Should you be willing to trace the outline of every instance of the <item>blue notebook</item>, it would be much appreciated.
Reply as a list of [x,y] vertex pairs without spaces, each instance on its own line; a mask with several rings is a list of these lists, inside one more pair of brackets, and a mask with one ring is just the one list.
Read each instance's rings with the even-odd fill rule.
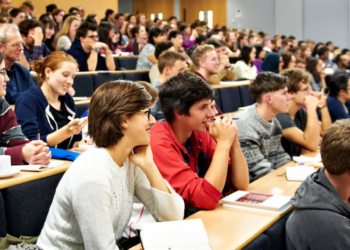
[[73,161],[80,155],[80,153],[68,151],[68,150],[61,149],[55,148],[50,148],[51,153],[52,155],[52,159],[57,159]]

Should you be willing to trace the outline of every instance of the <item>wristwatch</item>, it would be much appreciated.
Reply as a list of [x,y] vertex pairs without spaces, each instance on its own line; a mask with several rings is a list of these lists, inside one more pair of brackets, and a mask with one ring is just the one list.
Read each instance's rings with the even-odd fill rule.
[[96,51],[98,53],[99,52],[99,48],[95,47],[93,47],[92,50]]

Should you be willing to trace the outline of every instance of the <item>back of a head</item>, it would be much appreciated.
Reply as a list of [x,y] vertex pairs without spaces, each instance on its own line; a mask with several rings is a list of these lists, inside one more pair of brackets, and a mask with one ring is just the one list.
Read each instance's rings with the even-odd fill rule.
[[173,67],[173,66],[177,60],[180,60],[185,62],[185,57],[181,54],[177,52],[173,51],[165,51],[159,56],[158,63],[158,67],[160,74],[162,74],[165,67],[168,66],[169,68]]
[[152,97],[143,86],[135,82],[120,80],[112,81],[105,83],[96,89],[91,99],[88,120],[88,134],[94,141],[98,147],[107,147],[116,145],[123,136],[122,119],[124,117],[130,117],[134,114],[148,107]]
[[328,85],[329,92],[329,96],[337,97],[340,91],[343,90],[347,92],[348,90],[347,91],[348,86],[349,78],[348,74],[345,72],[343,73],[341,73],[334,75]]
[[350,119],[345,119],[343,120],[338,120],[329,127],[325,133],[323,137],[321,148],[321,152],[322,162],[325,168],[330,174],[335,175],[341,175],[350,169],[350,164],[349,166],[350,158]]
[[198,35],[198,36],[195,41],[195,42],[197,45],[201,45],[201,43],[206,41],[207,37],[203,35]]
[[155,54],[154,54],[157,60],[158,59],[161,53],[165,51],[166,51],[172,47],[173,47],[173,44],[169,41],[165,41],[158,43],[155,50]]
[[308,84],[310,81],[310,77],[308,73],[298,68],[288,68],[290,69],[285,69],[279,73],[282,74],[280,75],[287,77],[287,87],[289,92],[295,93],[300,90],[300,83]]
[[279,72],[279,68],[280,56],[278,53],[272,52],[265,57],[265,58],[262,64],[262,69],[265,71],[269,71],[274,73],[278,73]]
[[114,13],[115,12],[111,9],[107,9],[105,13],[105,15],[106,19],[109,15]]
[[193,53],[191,58],[194,66],[196,69],[197,71],[200,67],[199,61],[201,60],[204,61],[206,56],[206,53],[209,51],[215,50],[214,46],[212,45],[207,44],[199,46],[198,46]]
[[80,37],[84,37],[85,38],[88,32],[88,30],[95,31],[97,31],[97,25],[94,24],[89,22],[84,22],[84,23],[80,25],[80,26],[77,30],[76,35],[76,39],[80,39]]
[[14,8],[9,12],[11,13],[9,13],[11,17],[16,17],[19,13],[24,12],[22,9],[18,8]]
[[46,8],[46,13],[50,13],[51,12],[58,7],[54,4],[49,4],[51,5],[47,5]]
[[168,38],[169,42],[172,38],[175,38],[179,35],[183,36],[182,35],[182,33],[180,31],[176,30],[172,30],[169,34]]
[[251,96],[254,100],[255,98],[258,104],[262,102],[262,95],[265,93],[277,91],[281,89],[286,87],[287,83],[287,78],[284,76],[270,72],[263,72],[258,74],[254,81],[253,80],[249,86]]
[[212,38],[206,40],[206,44],[212,45],[215,47],[213,48],[218,48],[223,46],[223,43],[215,39],[210,39]]
[[328,51],[330,50],[328,48],[324,46],[325,47],[321,47],[318,51],[317,49],[317,53],[321,58],[322,55]]
[[78,69],[78,65],[76,61],[72,56],[61,51],[55,51],[41,60],[34,61],[34,66],[33,64],[34,70],[38,75],[38,79],[39,87],[46,80],[45,69],[48,68],[52,70],[50,71],[55,71],[60,68],[63,62],[70,62],[74,64]]
[[18,25],[20,33],[21,34],[27,37],[29,30],[34,28],[39,27],[41,26],[39,22],[33,19],[27,19],[23,21]]
[[201,78],[195,75],[190,73],[185,72],[177,75],[167,80],[160,88],[159,97],[161,109],[167,121],[171,123],[175,118],[174,112],[177,112],[181,115],[189,115],[189,110],[193,104],[204,99],[214,100],[214,92],[212,88]]

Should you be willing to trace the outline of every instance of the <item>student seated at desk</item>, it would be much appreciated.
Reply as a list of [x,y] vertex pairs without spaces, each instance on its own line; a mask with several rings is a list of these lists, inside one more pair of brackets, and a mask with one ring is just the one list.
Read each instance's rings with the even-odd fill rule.
[[25,163],[34,164],[42,164],[47,165],[51,158],[51,154],[47,146],[47,144],[39,140],[30,142],[28,140],[23,134],[21,128],[17,123],[16,116],[14,112],[10,106],[4,98],[6,94],[6,85],[9,79],[6,73],[4,55],[0,53],[0,155],[11,155],[11,165],[21,165]]
[[[276,116],[282,127],[282,145],[285,150],[291,157],[300,155],[303,149],[315,152],[317,151],[320,141],[320,135],[324,133],[328,128],[332,124],[324,94],[320,92],[313,92],[310,85],[310,78],[308,73],[296,68],[289,69],[285,69],[280,74],[288,78],[287,83],[288,90],[291,97],[289,105],[288,113],[281,113]],[[317,108],[319,109],[321,116],[321,125],[318,119]]]
[[328,87],[330,92],[329,91],[329,96],[327,99],[327,103],[332,121],[333,122],[339,119],[346,119],[350,118],[350,87],[349,76],[346,74],[341,74],[332,78]]
[[286,241],[288,250],[307,249],[350,249],[350,228],[349,224],[350,218],[350,157],[349,153],[350,149],[350,119],[336,121],[326,132],[323,138],[321,149],[321,156],[324,167],[307,177],[306,179],[297,190],[294,197],[291,200],[291,204],[294,208],[294,212],[290,216],[286,224]]
[[250,106],[244,111],[237,114],[234,118],[238,118],[237,122],[238,128],[238,138],[242,148],[242,151],[248,164],[249,168],[250,181],[253,181],[278,168],[287,163],[291,160],[290,156],[285,152],[281,144],[282,130],[281,126],[276,117],[277,113],[287,113],[288,111],[290,96],[287,87],[287,78],[270,72],[261,72],[250,85],[250,91],[252,98],[256,99],[257,103]]
[[22,127],[23,132],[29,140],[37,139],[38,136],[51,147],[55,147],[63,149],[73,148],[73,144],[81,139],[79,134],[87,122],[87,119],[74,119],[76,115],[76,108],[73,100],[67,91],[72,87],[74,78],[77,70],[77,64],[73,57],[63,52],[58,51],[52,53],[41,61],[35,61],[34,65],[40,81],[40,87],[33,86],[19,98],[16,102],[15,110],[18,122]]
[[161,108],[166,118],[166,122],[157,122],[152,129],[151,144],[154,160],[162,175],[183,198],[188,214],[199,209],[215,209],[225,187],[225,191],[232,189],[246,190],[249,182],[248,168],[240,147],[237,137],[237,127],[230,114],[214,121],[214,113],[210,106],[214,98],[214,91],[201,78],[190,73],[181,73],[166,81],[160,89],[159,95]]
[[246,45],[242,48],[241,57],[242,59],[237,62],[234,67],[234,71],[236,79],[254,79],[257,75],[257,69],[253,63],[256,57],[256,48],[250,45]]
[[43,249],[119,249],[116,243],[121,237],[131,215],[134,195],[144,204],[157,221],[183,220],[184,204],[182,199],[162,177],[154,162],[150,145],[150,128],[155,121],[150,112],[150,103],[151,97],[143,87],[136,83],[128,81],[114,81],[106,83],[97,89],[92,97],[88,119],[89,135],[95,142],[97,147],[90,149],[79,157],[71,166],[65,174],[59,184],[43,229],[36,244]]

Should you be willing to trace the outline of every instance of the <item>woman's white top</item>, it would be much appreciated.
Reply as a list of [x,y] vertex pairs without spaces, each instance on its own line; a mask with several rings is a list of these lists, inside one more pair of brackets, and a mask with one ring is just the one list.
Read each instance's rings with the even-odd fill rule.
[[68,36],[62,36],[58,39],[56,47],[56,51],[65,51],[69,49],[70,49],[70,48],[72,44],[72,43]]
[[170,185],[166,182],[171,194],[152,188],[146,176],[141,169],[126,159],[122,167],[118,166],[104,148],[95,147],[88,150],[75,160],[61,180],[58,186],[45,223],[38,240],[37,245],[44,249],[118,249],[116,241],[120,239],[131,215],[134,195],[144,204],[154,217],[156,221],[163,221],[182,220],[184,216],[184,203],[182,198],[172,189]]
[[242,78],[249,79],[255,79],[257,75],[257,69],[255,65],[251,66],[246,64],[243,60],[241,60],[237,62],[234,67],[235,78],[238,79],[244,79]]

